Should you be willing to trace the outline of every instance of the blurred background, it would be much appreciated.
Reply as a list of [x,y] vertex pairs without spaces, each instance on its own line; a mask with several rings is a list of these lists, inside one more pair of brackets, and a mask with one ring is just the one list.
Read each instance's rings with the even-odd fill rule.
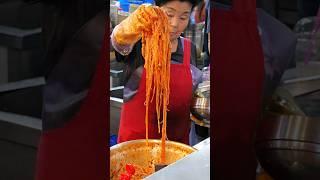
[[1,0],[0,3],[0,179],[15,180],[22,179],[29,180],[33,179],[37,146],[40,135],[41,125],[42,94],[41,90],[44,83],[44,58],[45,50],[42,35],[43,4],[39,3],[27,3],[21,0]]
[[[47,67],[45,62],[46,46],[45,33],[51,33],[43,30],[43,24],[49,23],[48,19],[44,18],[46,13],[50,13],[41,2],[29,3],[19,0],[0,0],[0,180],[32,180],[34,175],[37,145],[40,136],[41,128],[42,88],[45,83],[45,75]],[[294,32],[298,38],[295,62],[303,64],[305,49],[312,49],[308,48],[311,40],[311,33],[316,22],[316,15],[319,4],[317,0],[296,0],[258,0],[257,5]],[[117,127],[116,125],[119,120],[119,111],[121,107],[121,94],[123,93],[116,90],[124,84],[121,84],[122,69],[121,65],[114,61],[114,56],[111,49],[110,54],[111,63],[110,68],[110,88],[112,88],[111,96],[119,99],[114,99],[114,104],[110,106],[111,110],[110,118],[111,126],[110,135],[117,134]],[[204,25],[200,23],[196,25],[191,25],[185,35],[191,37],[195,44],[198,44],[199,57],[197,65],[200,69],[205,66],[205,54],[203,54]],[[317,84],[317,72],[319,72],[319,63],[317,53],[317,43],[312,50],[313,55],[307,70],[303,69],[307,66],[296,68],[296,71],[301,72],[304,70],[312,74],[304,73],[305,78],[311,77],[312,83]],[[118,13],[115,8],[110,8],[110,17],[113,28],[124,14]],[[292,70],[287,73],[283,80],[292,85],[296,81],[289,81],[293,78],[301,78]],[[304,99],[300,96],[300,103],[307,103],[306,99],[311,98],[314,103],[318,95],[311,94]],[[307,109],[316,116],[319,116],[319,110],[310,104]],[[220,0],[219,2],[226,4],[231,4],[228,0]],[[209,135],[205,133],[199,135],[205,137]],[[110,1],[110,7],[114,6],[113,1]],[[200,35],[195,36],[194,32],[200,32]],[[319,36],[315,36],[317,42],[319,42]],[[306,19],[301,19],[305,17],[310,17]]]
[[45,77],[58,61],[67,41],[87,22],[105,7],[106,0],[71,0],[65,1],[61,0],[0,0],[0,180],[33,180],[35,171],[36,157],[38,142],[40,137],[42,126],[41,114],[42,112],[42,90],[45,84]]

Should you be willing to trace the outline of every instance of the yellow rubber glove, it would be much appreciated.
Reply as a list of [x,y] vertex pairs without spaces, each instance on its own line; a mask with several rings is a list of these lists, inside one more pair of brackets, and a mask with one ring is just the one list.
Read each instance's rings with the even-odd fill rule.
[[141,5],[131,14],[124,20],[119,24],[117,26],[114,30],[114,37],[116,41],[119,45],[124,45],[133,44],[137,42],[141,37],[141,35],[142,31],[147,30],[150,26],[154,20],[158,18],[157,15],[156,11],[161,9],[160,8],[156,6],[146,5]]

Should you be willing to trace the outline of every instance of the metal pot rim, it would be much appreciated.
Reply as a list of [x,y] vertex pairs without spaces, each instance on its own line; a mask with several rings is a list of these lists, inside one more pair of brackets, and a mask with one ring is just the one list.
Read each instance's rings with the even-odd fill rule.
[[[122,148],[120,147],[126,146],[132,144],[142,143],[146,143],[146,139],[138,139],[136,140],[132,140],[123,142],[115,145],[111,147],[110,148],[110,152],[115,149]],[[177,145],[177,146],[185,148],[193,151],[193,152],[198,150],[193,147],[179,142],[174,141],[166,140],[166,144]],[[161,140],[157,139],[148,139],[148,143],[157,144],[161,144]]]

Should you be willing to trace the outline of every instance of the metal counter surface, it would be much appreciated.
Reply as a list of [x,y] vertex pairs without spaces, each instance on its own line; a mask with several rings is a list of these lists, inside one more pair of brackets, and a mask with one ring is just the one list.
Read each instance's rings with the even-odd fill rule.
[[195,180],[199,179],[204,180],[209,180],[210,178],[210,138],[208,138],[193,147],[199,150],[195,152],[172,164],[168,165],[168,166],[145,178],[145,180],[175,180],[179,179],[188,180]]

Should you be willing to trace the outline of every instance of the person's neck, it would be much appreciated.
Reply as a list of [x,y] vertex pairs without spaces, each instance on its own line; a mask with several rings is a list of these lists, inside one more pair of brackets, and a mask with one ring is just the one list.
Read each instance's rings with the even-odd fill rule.
[[171,41],[171,51],[172,53],[177,51],[178,43],[178,39],[174,39],[176,40]]

